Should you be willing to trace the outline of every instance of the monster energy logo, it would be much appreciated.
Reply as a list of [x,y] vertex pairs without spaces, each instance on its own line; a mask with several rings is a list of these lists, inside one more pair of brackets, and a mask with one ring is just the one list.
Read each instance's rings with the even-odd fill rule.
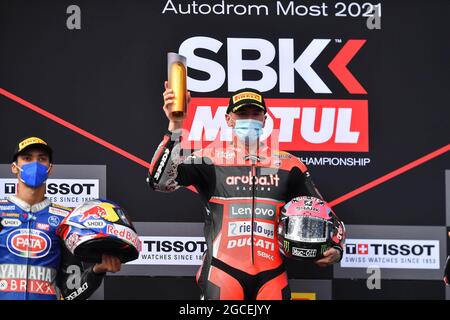
[[284,241],[283,245],[285,250],[285,251],[289,252],[289,241],[285,240]]

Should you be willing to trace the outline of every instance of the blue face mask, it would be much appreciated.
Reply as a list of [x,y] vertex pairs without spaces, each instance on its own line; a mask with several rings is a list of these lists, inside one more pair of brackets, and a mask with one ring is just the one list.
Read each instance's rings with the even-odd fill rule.
[[263,123],[260,121],[252,119],[239,119],[235,121],[235,126],[233,129],[234,134],[238,137],[238,139],[244,142],[253,143],[262,135],[263,131]]
[[31,163],[26,164],[21,167],[18,167],[20,171],[20,180],[28,186],[32,188],[37,188],[43,185],[47,181],[48,177],[49,168],[46,166],[36,161]]

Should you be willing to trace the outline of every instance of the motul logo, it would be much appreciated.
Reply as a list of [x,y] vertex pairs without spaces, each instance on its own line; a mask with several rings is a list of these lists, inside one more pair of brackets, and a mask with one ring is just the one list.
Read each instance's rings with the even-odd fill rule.
[[[322,151],[342,151],[365,152],[369,151],[368,140],[368,100],[309,99],[265,99],[268,107],[268,115],[261,139],[266,139],[275,133],[276,137],[271,137],[271,141],[276,140],[281,150]],[[227,126],[225,119],[226,107],[229,99],[223,98],[193,98],[189,108],[187,117],[184,123],[185,134],[182,147],[189,148],[200,143],[204,147],[213,141],[232,141],[232,129]]]
[[[297,73],[311,89],[316,94],[331,94],[332,92],[325,82],[313,68],[313,63],[329,45],[332,39],[314,39],[300,52],[294,51],[294,39],[290,38],[278,39],[277,47],[267,40],[259,38],[227,38],[226,42],[227,58],[227,71],[220,62],[200,56],[201,52],[206,50],[218,54],[225,43],[210,37],[197,36],[186,39],[179,47],[179,53],[187,57],[188,67],[209,75],[204,80],[188,77],[188,89],[197,92],[212,92],[222,87],[227,79],[228,92],[247,87],[255,88],[263,92],[271,90],[278,84],[280,93],[295,93],[295,78]],[[367,40],[352,39],[344,43],[334,58],[329,62],[328,67],[330,71],[350,94],[367,94],[367,92],[354,75],[348,70],[347,66],[364,45]],[[249,70],[260,72],[261,76],[260,80],[243,80],[243,73]],[[244,59],[244,52],[250,50],[259,52],[259,58],[250,60]],[[275,70],[270,64],[276,60],[277,53],[279,70]]]

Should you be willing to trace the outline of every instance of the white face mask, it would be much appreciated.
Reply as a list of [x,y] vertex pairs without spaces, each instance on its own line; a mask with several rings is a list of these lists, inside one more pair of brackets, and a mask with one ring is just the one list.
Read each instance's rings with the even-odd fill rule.
[[234,134],[238,137],[238,139],[244,142],[253,143],[259,139],[263,132],[263,122],[258,120],[250,119],[239,119],[235,121],[235,125],[233,129]]

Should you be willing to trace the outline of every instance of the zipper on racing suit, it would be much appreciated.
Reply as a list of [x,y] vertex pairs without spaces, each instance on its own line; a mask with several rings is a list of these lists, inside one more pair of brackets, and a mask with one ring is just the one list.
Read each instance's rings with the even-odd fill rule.
[[255,188],[256,182],[255,184],[256,176],[256,170],[255,161],[253,158],[252,160],[251,174],[252,186],[252,204],[251,225],[251,240],[252,260],[252,266],[254,263],[254,224],[255,206],[255,202],[256,192]]
[[259,153],[259,142],[256,146],[255,154],[249,154],[247,158],[251,160],[251,177],[252,199],[251,222],[251,249],[252,265],[254,265],[254,224],[256,204],[256,190],[257,168],[256,163],[260,160]]
[[251,177],[252,199],[251,222],[251,249],[252,265],[254,265],[254,224],[256,204],[256,190],[255,188],[256,184],[257,172],[257,168],[256,163],[260,160],[259,153],[259,140],[254,144],[249,146],[248,154],[247,159],[251,160]]
[[29,267],[29,263],[31,236],[31,213],[32,211],[30,206],[30,210],[31,211],[27,212],[27,217],[28,221],[27,222],[28,242],[27,246],[26,265],[26,275],[25,279],[26,283],[25,288],[25,300],[29,300],[28,283]]

